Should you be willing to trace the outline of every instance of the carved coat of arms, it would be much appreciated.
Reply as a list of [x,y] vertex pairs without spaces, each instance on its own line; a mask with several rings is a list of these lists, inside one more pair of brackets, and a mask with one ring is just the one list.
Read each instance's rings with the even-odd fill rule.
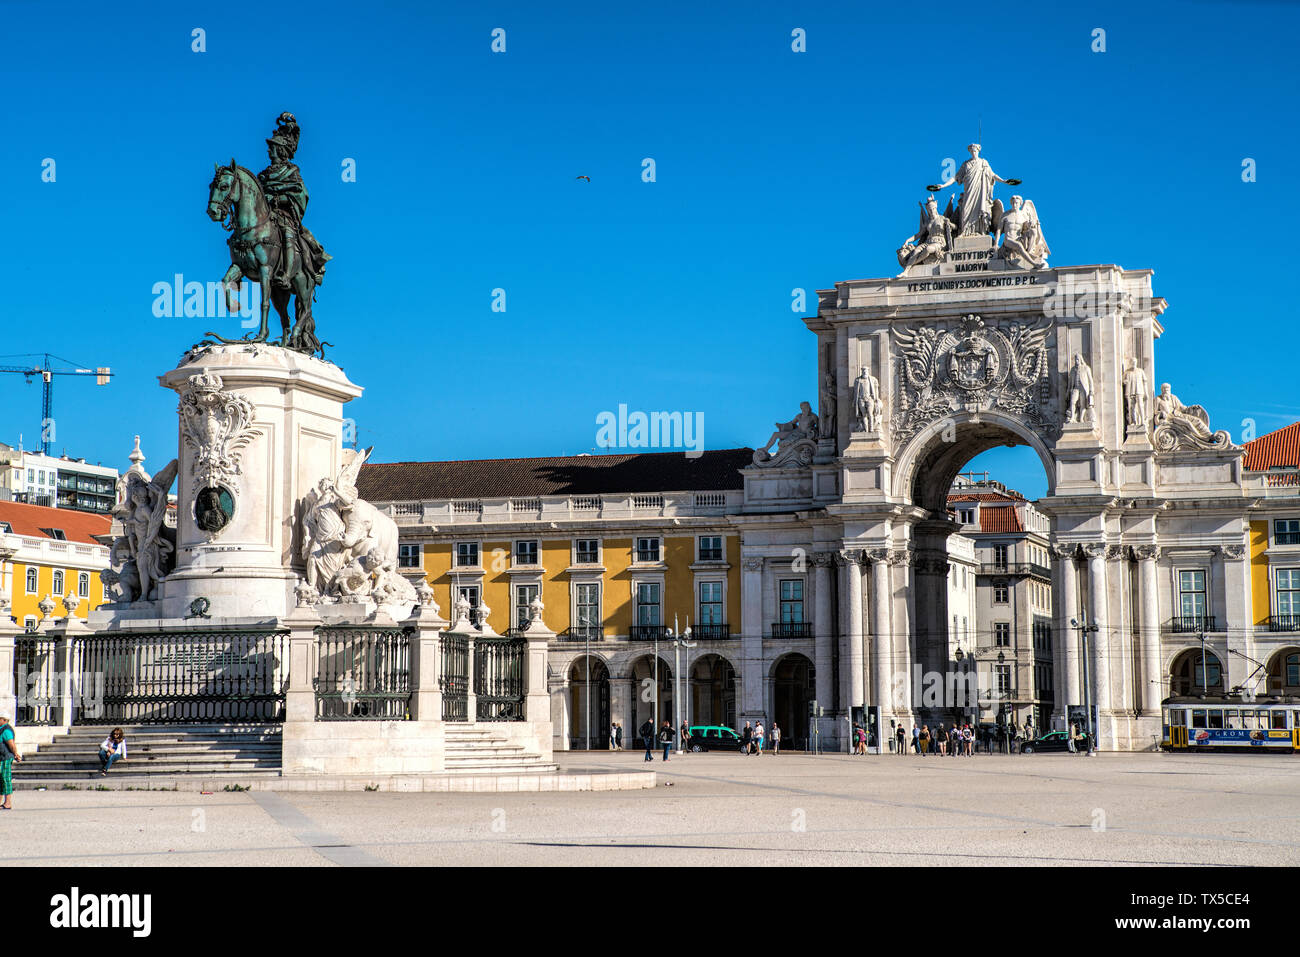
[[950,328],[926,324],[909,329],[896,327],[893,331],[901,353],[898,360],[899,398],[891,424],[895,443],[903,443],[930,422],[961,411],[974,412],[996,409],[1024,418],[1029,426],[1041,430],[1050,429],[1040,407],[1039,391],[1047,370],[1046,336],[1051,324],[1044,322],[1031,325],[1013,323],[1001,328],[988,326],[980,316],[967,315]]
[[[241,394],[224,390],[220,375],[205,372],[189,377],[188,386],[181,394],[178,410],[183,438],[193,454],[192,472],[196,489],[226,490],[232,499],[238,494],[241,453],[261,431],[251,425],[254,414],[253,406],[249,399]],[[206,529],[215,532],[219,527]]]

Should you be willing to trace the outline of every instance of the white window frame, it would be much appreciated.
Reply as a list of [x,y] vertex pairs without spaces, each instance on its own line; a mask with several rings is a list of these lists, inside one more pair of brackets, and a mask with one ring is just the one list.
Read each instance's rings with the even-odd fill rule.
[[1200,573],[1202,577],[1202,590],[1198,593],[1204,595],[1204,608],[1199,617],[1206,619],[1213,617],[1211,598],[1211,579],[1210,570],[1204,566],[1182,566],[1174,568],[1174,617],[1181,619],[1192,617],[1183,613],[1182,595],[1187,594],[1197,594],[1197,592],[1184,592],[1181,586],[1182,573]]
[[[575,537],[573,540],[571,558],[571,564],[575,565],[594,566],[598,566],[602,564],[603,556],[603,540],[599,537],[587,537]],[[580,541],[596,542],[595,560],[588,562],[582,561],[579,556],[578,545]]]
[[[663,578],[633,578],[632,585],[632,626],[651,625],[661,627],[665,624],[664,619],[665,587]],[[639,610],[642,605],[640,601],[640,588],[644,585],[654,585],[658,590],[658,599],[657,606],[659,610],[657,623],[643,623],[640,619]],[[646,607],[656,607],[647,602]]]
[[599,576],[591,576],[571,581],[570,598],[570,618],[571,628],[576,628],[582,625],[579,613],[580,604],[578,600],[579,593],[583,588],[596,587],[596,619],[594,626],[596,633],[592,640],[598,640],[603,636],[604,614],[603,606],[604,584]]
[[[695,586],[696,622],[701,625],[706,624],[727,624],[726,587],[726,579],[713,576],[703,576],[696,579]],[[704,622],[703,608],[706,604],[702,599],[701,588],[705,585],[718,585],[718,602],[708,602],[709,605],[718,605],[720,612],[720,622]]]
[[[453,572],[457,569],[483,569],[483,549],[481,540],[469,540],[461,539],[453,541],[452,567]],[[474,545],[477,561],[474,565],[466,565],[460,564],[460,549],[462,545]]]
[[[725,562],[726,558],[726,536],[719,534],[706,534],[696,536],[696,558],[698,562]],[[718,556],[715,558],[705,558],[703,555],[703,542],[705,539],[716,540],[718,544]]]
[[77,594],[80,599],[89,599],[90,595],[90,577],[88,572],[79,572],[78,577]]
[[[534,569],[542,566],[542,557],[541,540],[536,538],[512,539],[511,548],[511,567]],[[518,561],[519,545],[530,541],[535,547],[535,561],[528,563]]]
[[540,580],[511,582],[512,618],[511,629],[521,629],[531,618],[530,606],[532,599],[524,603],[520,603],[519,594],[521,589],[535,589],[535,597],[541,597],[541,584]]
[[[38,593],[39,589],[39,566],[27,565],[24,573],[25,583],[25,594],[30,595],[34,595]],[[36,584],[34,588],[30,583],[34,576]]]
[[52,572],[52,593],[61,597],[65,594],[64,589],[66,582],[66,575],[62,569],[54,569]]
[[[657,565],[664,562],[664,541],[662,535],[633,535],[632,564],[637,565]],[[657,542],[657,559],[643,560],[640,556],[640,544],[643,540]]]
[[[399,542],[398,557],[398,568],[409,568],[418,569],[422,567],[423,549],[421,543],[403,543]],[[414,564],[408,564],[404,561],[404,557],[402,553],[402,549],[414,549]]]

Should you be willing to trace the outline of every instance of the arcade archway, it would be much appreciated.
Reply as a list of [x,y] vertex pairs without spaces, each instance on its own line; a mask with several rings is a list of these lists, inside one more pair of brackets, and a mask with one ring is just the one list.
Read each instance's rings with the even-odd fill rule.
[[609,671],[604,661],[598,657],[585,655],[575,659],[568,672],[569,694],[569,745],[571,749],[608,749],[611,729]]
[[807,657],[798,653],[790,653],[774,662],[771,673],[772,681],[773,719],[782,729],[782,745],[792,750],[808,750],[809,704],[816,698],[814,663]]
[[1179,654],[1174,660],[1170,669],[1170,696],[1183,696],[1204,694],[1210,696],[1224,694],[1223,671],[1220,659],[1212,652],[1199,649],[1188,649]]
[[690,689],[686,719],[693,725],[718,725],[735,728],[736,724],[737,682],[736,673],[730,661],[718,654],[707,654],[696,660],[690,669]]

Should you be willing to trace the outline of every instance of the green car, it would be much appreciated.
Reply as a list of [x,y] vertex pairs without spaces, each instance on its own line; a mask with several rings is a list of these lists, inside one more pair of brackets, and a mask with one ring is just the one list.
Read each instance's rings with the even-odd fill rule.
[[741,748],[741,739],[738,733],[729,727],[719,726],[691,726],[689,730],[688,748],[693,752],[718,751],[732,751],[739,752]]

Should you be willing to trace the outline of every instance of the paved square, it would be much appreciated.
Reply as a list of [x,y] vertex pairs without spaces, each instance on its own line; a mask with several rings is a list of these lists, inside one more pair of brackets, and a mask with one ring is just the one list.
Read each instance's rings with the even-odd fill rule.
[[[1300,864],[1300,760],[1279,756],[1112,754],[1091,758],[1067,755],[936,757],[702,754],[654,762],[660,785],[646,791],[466,794],[367,792],[303,793],[61,791],[16,793],[16,810],[0,817],[4,864],[235,866],[313,865],[692,865],[1267,864]],[[641,753],[559,755],[564,769],[623,769],[642,767]]]

